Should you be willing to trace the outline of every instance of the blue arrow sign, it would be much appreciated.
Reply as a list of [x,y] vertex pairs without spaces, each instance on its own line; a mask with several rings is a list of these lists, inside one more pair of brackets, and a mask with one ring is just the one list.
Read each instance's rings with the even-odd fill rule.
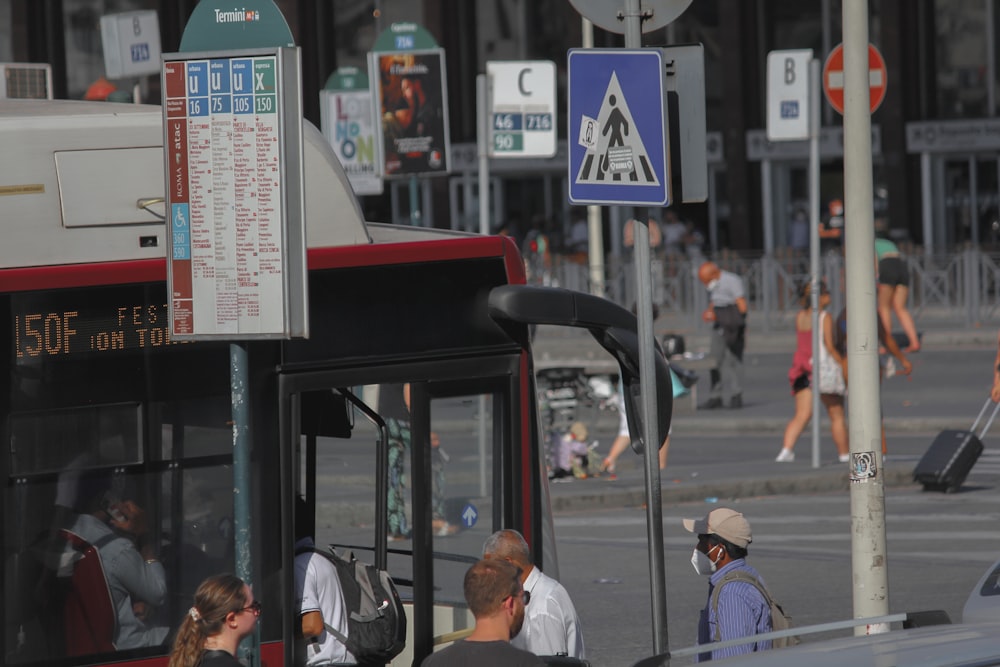
[[474,526],[478,518],[478,512],[472,504],[467,504],[463,509],[461,516],[463,525],[467,528]]
[[568,89],[569,199],[573,204],[670,205],[670,181],[666,146],[667,118],[665,103],[663,53],[658,49],[572,49],[568,56]]

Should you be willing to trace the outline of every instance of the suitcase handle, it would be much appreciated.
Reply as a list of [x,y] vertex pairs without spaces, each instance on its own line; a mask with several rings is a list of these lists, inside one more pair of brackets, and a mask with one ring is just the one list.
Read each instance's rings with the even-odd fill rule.
[[[1000,410],[1000,402],[994,404],[994,409],[989,419],[978,436],[978,438],[982,441]],[[993,402],[991,397],[988,397],[975,421],[969,431],[974,434],[977,426],[982,419],[989,406]]]

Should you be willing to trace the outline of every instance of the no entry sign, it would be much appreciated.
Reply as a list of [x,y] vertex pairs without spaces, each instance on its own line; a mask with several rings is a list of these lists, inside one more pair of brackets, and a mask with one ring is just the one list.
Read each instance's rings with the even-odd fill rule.
[[[829,55],[824,64],[822,76],[824,93],[831,106],[843,115],[844,109],[844,83],[843,44],[839,44]],[[868,48],[869,60],[869,76],[870,112],[873,113],[880,105],[885,97],[887,80],[886,66],[882,55],[874,45],[869,44]]]

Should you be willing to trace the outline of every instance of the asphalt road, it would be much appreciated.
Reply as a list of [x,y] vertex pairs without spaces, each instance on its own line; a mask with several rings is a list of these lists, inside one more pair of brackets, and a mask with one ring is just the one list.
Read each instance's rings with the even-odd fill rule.
[[[695,539],[680,526],[681,517],[701,517],[710,509],[725,504],[745,513],[752,525],[754,537],[749,559],[767,581],[772,592],[793,617],[796,626],[848,619],[853,615],[850,503],[847,492],[750,498],[728,501],[687,503],[664,508],[665,563],[668,604],[668,646],[674,650],[695,644],[698,612],[704,606],[708,581],[695,573],[689,562]],[[964,603],[981,574],[1000,557],[1000,492],[994,483],[955,495],[928,494],[914,488],[892,489],[885,496],[890,613],[944,609],[953,621],[959,621]],[[556,517],[561,579],[568,589],[582,619],[589,658],[593,665],[624,667],[652,653],[651,613],[644,510],[635,507],[558,513]],[[842,631],[818,635],[811,640],[847,634]],[[690,659],[677,658],[673,665],[690,664]]]

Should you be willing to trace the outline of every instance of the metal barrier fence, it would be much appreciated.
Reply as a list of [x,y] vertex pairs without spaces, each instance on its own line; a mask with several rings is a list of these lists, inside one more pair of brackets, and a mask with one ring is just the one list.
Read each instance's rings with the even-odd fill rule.
[[[918,326],[922,321],[937,320],[968,326],[1000,322],[1000,255],[971,248],[953,253],[904,257],[908,268],[910,285],[909,308]],[[797,295],[799,287],[809,276],[808,256],[758,256],[727,254],[712,259],[725,269],[743,277],[755,328],[761,331],[785,331],[794,327],[794,316],[799,308]],[[707,304],[707,293],[697,278],[697,271],[704,258],[673,257],[654,257],[651,268],[653,302],[660,312],[678,313],[685,328],[694,331],[707,330],[700,316]],[[636,301],[635,270],[631,257],[610,257],[606,267],[605,297],[632,309]],[[554,256],[547,283],[582,291],[590,291],[589,267]],[[844,305],[844,259],[838,254],[827,254],[822,259],[822,275],[831,292],[831,312],[838,313]]]

